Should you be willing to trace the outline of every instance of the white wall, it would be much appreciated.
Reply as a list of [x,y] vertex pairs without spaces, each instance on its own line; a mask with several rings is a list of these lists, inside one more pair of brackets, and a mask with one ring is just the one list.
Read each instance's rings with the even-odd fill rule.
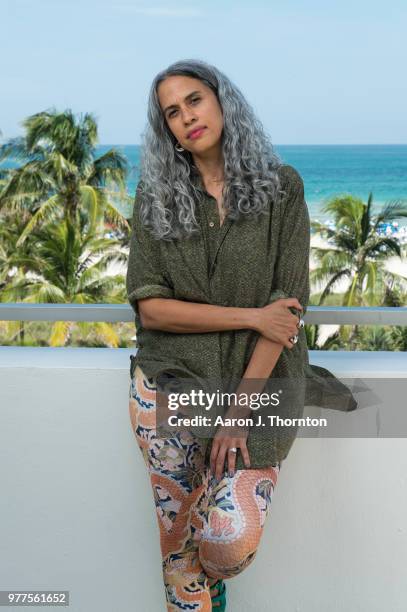
[[[51,349],[0,347],[0,375],[1,547],[0,590],[23,589],[69,590],[71,612],[159,612],[166,609],[161,574],[158,529],[148,477],[130,425],[128,406],[130,352],[126,349]],[[404,612],[407,608],[407,458],[405,438],[320,438],[298,438],[282,468],[256,560],[238,577],[227,581],[229,612],[271,611],[276,612]],[[381,375],[406,377],[406,356],[402,354],[311,353],[311,360],[344,376]],[[360,414],[334,414],[340,419],[360,418]],[[332,412],[324,409],[322,417]]]

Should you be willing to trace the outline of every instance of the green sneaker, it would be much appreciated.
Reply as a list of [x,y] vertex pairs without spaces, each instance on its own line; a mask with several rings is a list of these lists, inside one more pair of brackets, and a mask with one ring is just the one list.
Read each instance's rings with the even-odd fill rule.
[[215,596],[211,596],[212,604],[212,610],[219,612],[224,612],[226,609],[226,586],[223,580],[219,579],[218,581],[213,584],[210,588],[214,590],[216,589],[219,593]]

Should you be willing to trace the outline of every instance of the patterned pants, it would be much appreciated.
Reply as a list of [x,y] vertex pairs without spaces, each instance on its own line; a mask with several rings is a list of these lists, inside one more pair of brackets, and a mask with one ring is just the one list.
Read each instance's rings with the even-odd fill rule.
[[131,425],[148,470],[153,492],[160,533],[160,542],[167,611],[184,610],[196,610],[208,612],[212,611],[208,577],[226,579],[236,576],[254,560],[264,525],[282,463],[262,469],[236,470],[233,477],[228,477],[226,469],[219,484],[204,463],[204,454],[200,439],[187,431],[180,431],[167,438],[158,437],[155,429],[156,417],[156,385],[153,379],[146,378],[141,369],[137,365],[130,384],[129,405]]

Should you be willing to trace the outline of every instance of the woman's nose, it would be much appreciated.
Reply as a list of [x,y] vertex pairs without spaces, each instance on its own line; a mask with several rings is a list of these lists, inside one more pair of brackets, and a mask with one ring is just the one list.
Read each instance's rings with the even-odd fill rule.
[[183,111],[182,112],[182,116],[184,123],[186,127],[192,127],[193,123],[196,123],[196,118],[193,112],[193,111],[187,109]]

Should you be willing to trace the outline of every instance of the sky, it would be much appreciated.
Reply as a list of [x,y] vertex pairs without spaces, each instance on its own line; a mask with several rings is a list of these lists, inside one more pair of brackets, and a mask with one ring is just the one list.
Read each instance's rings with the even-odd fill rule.
[[192,58],[206,61],[225,73],[241,90],[275,144],[407,144],[407,79],[403,76],[407,62],[407,3],[403,0],[378,1],[374,0],[343,0],[335,2],[324,0],[158,0],[0,0],[0,128],[2,140],[22,134],[21,121],[29,115],[52,108],[62,111],[69,108],[76,113],[92,112],[98,120],[100,144],[139,144],[147,121],[147,99],[151,83],[155,75],[174,61]]

